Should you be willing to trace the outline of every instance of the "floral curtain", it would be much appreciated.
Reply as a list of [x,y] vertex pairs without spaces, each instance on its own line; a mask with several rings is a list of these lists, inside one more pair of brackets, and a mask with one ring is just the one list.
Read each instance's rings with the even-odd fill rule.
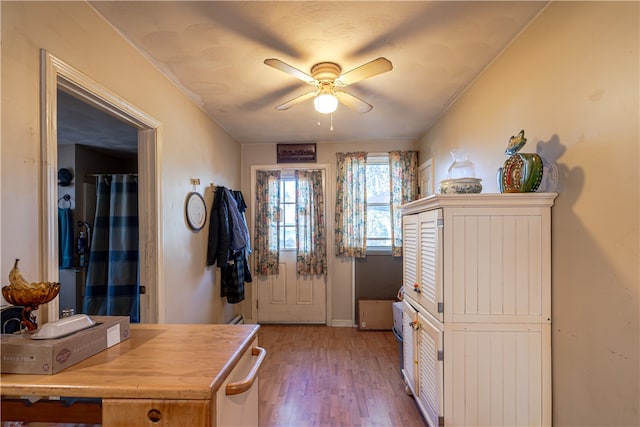
[[279,246],[280,186],[280,176],[281,174],[279,170],[258,170],[256,173],[256,203],[255,236],[256,270],[258,274],[265,275],[277,275],[279,272]]
[[324,203],[322,177],[322,171],[310,171],[296,170],[294,175],[296,183],[296,225],[297,231],[296,270],[299,275],[327,274],[326,239],[324,217]]
[[413,151],[391,151],[389,155],[390,187],[391,192],[390,209],[392,220],[392,256],[402,256],[402,218],[399,206],[405,203],[415,200],[418,194],[418,179],[417,152]]
[[337,153],[337,169],[335,223],[335,234],[336,256],[343,256],[361,258],[366,256],[366,176],[366,153],[362,152],[354,153]]

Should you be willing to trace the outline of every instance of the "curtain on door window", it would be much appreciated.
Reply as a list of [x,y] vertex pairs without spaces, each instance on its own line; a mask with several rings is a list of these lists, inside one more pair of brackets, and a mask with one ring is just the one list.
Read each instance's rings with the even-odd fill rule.
[[117,175],[98,175],[97,200],[93,234],[90,249],[83,308],[83,313],[95,315],[129,315],[131,322],[139,322],[139,278],[138,185],[136,176],[116,174]]
[[366,206],[365,202],[366,188],[366,153],[362,152],[354,153],[337,153],[336,203],[335,220],[335,234],[336,256],[343,256],[361,258],[366,257]]
[[389,153],[389,163],[391,194],[390,208],[392,223],[392,256],[402,256],[402,217],[399,206],[405,203],[416,200],[418,192],[418,181],[417,152],[413,151],[393,151]]
[[296,230],[297,234],[296,245],[296,270],[298,274],[303,275],[326,274],[327,270],[326,239],[324,217],[324,196],[321,171],[314,171],[296,170],[294,174],[296,185]]
[[279,272],[279,230],[280,192],[280,176],[281,174],[279,170],[258,170],[256,173],[256,203],[255,236],[256,270],[258,274],[265,275],[277,275]]

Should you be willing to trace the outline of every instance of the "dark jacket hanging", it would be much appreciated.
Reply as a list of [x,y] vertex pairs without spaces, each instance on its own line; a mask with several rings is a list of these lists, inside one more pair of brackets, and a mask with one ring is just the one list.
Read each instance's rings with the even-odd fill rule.
[[214,264],[221,269],[221,296],[226,297],[228,302],[232,304],[244,301],[244,283],[252,281],[248,260],[249,242],[249,233],[244,214],[246,207],[242,194],[238,191],[233,192],[223,187],[217,187],[214,196],[210,218],[206,265],[210,266]]
[[247,244],[244,250],[244,281],[248,283],[252,283],[252,275],[251,275],[249,259],[248,258],[251,252],[249,231],[248,230],[248,225],[246,221],[245,210],[246,212],[247,207],[242,194],[240,191],[233,191],[233,195],[236,201],[238,209],[242,217],[244,230],[245,230],[247,238]]
[[216,189],[211,211],[210,218],[206,266],[210,266],[215,264],[219,267],[223,267],[227,265],[229,258],[230,244],[231,240],[229,222],[229,213],[227,204],[224,201],[224,187],[218,186]]
[[226,297],[228,303],[233,304],[241,302],[245,299],[244,290],[244,284],[246,280],[245,273],[246,269],[245,268],[246,261],[244,251],[238,251],[233,257],[234,262],[220,269],[221,273],[221,297]]

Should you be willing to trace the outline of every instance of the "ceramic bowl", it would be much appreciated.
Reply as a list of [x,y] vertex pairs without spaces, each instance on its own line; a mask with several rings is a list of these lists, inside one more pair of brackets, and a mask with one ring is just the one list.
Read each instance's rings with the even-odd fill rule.
[[440,181],[440,194],[465,194],[480,193],[482,189],[481,179],[477,178],[458,178],[454,179],[447,179]]

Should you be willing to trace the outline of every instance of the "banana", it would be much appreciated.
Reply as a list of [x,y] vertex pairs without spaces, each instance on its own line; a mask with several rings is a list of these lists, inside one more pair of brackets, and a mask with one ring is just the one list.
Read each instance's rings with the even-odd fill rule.
[[43,291],[49,288],[51,284],[52,283],[46,282],[34,282],[30,284],[30,287],[35,290],[43,290]]
[[18,289],[26,289],[32,287],[29,283],[22,275],[18,267],[19,259],[15,259],[14,267],[10,270],[9,275],[9,281],[11,286]]

